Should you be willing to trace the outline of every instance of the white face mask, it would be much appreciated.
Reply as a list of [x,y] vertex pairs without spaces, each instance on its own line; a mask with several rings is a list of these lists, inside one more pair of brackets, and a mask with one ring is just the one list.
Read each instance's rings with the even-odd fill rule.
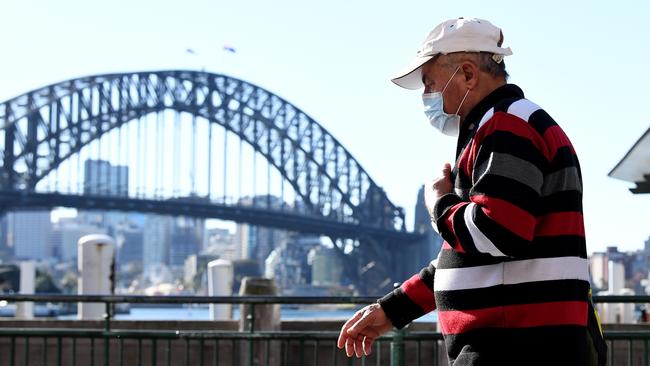
[[455,114],[449,114],[444,111],[444,103],[442,95],[453,78],[460,68],[460,65],[452,75],[444,87],[442,92],[426,93],[422,95],[422,98],[424,106],[424,112],[431,125],[439,130],[444,134],[450,136],[458,136],[460,127],[460,117],[458,113],[470,90],[468,89],[459,106]]

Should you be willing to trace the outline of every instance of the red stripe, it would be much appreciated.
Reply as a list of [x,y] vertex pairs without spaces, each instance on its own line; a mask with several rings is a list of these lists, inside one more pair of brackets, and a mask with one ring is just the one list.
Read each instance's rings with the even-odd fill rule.
[[583,214],[579,212],[560,212],[546,215],[538,218],[535,236],[539,236],[577,235],[585,237]]
[[402,284],[401,288],[404,293],[414,302],[427,313],[435,309],[435,298],[432,289],[428,288],[420,278],[417,274]]
[[[455,241],[453,248],[459,253],[464,253],[465,251],[461,244],[459,239],[455,232],[454,227],[454,221],[456,218],[456,212],[463,206],[469,204],[466,202],[461,202],[451,207],[447,212],[445,216],[444,222],[447,228],[453,233]],[[463,219],[461,216],[460,218],[462,221]]]
[[550,151],[549,160],[550,161],[554,158],[556,154],[558,149],[564,147],[569,147],[574,155],[575,151],[569,139],[564,132],[559,126],[555,125],[548,128],[544,133],[543,137]]
[[574,301],[558,302],[533,304],[513,305],[465,311],[439,311],[438,316],[443,334],[458,334],[481,328],[523,328],[556,325],[573,325],[586,326],[588,311],[586,302]]
[[492,198],[485,195],[476,195],[471,197],[471,200],[479,206],[487,216],[508,230],[526,240],[531,241],[533,238],[536,222],[535,217],[526,211],[511,203],[502,199]]
[[474,138],[476,146],[480,146],[483,140],[486,137],[497,131],[506,131],[523,138],[530,140],[545,157],[549,160],[549,152],[544,140],[535,129],[522,119],[516,116],[503,112],[496,112],[477,132],[475,138]]

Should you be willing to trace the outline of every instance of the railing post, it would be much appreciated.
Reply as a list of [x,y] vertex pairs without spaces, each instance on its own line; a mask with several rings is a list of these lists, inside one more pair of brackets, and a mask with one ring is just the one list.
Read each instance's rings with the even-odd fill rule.
[[104,327],[105,334],[104,335],[104,365],[109,366],[109,351],[110,339],[108,334],[111,330],[111,326],[110,322],[111,316],[111,304],[109,301],[105,301]]
[[[248,314],[247,318],[248,322],[249,332],[252,336],[254,334],[255,312],[255,304],[251,302],[250,307],[250,314]],[[248,364],[249,366],[253,366],[254,364],[254,355],[253,338],[251,337],[248,343],[249,346],[248,351],[249,349],[248,356]]]
[[[405,328],[401,329],[395,329],[393,333],[393,337],[391,342],[390,349],[391,358],[390,365],[393,366],[405,366],[405,351],[404,338]],[[392,287],[396,288],[400,287],[401,283],[394,283]]]
[[405,351],[404,338],[403,338],[405,330],[394,330],[394,334],[391,343],[390,354],[391,352],[391,361],[390,366],[405,366],[405,356],[404,358]]

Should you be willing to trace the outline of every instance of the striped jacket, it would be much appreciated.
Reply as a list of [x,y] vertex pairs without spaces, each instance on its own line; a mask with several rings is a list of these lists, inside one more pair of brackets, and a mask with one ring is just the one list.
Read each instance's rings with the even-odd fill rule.
[[582,183],[579,163],[571,143],[563,131],[545,111],[525,98],[522,91],[515,85],[507,84],[492,92],[471,111],[463,123],[457,151],[457,160],[452,173],[456,193],[443,196],[435,206],[432,220],[445,241],[437,259],[379,302],[394,326],[398,328],[437,308],[439,326],[444,335],[449,359],[453,365],[491,365],[518,364],[587,365],[587,346],[586,328],[588,313],[589,276],[582,211]]

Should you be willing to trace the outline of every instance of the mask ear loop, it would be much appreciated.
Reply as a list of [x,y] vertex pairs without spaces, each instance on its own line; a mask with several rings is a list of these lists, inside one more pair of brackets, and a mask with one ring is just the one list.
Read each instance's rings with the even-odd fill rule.
[[461,101],[461,102],[455,114],[458,115],[459,111],[470,91],[470,89],[468,89],[466,93]]
[[448,81],[445,85],[442,91],[441,92],[442,95],[446,89],[453,78],[456,74],[460,68],[461,66],[459,65],[452,75]]

